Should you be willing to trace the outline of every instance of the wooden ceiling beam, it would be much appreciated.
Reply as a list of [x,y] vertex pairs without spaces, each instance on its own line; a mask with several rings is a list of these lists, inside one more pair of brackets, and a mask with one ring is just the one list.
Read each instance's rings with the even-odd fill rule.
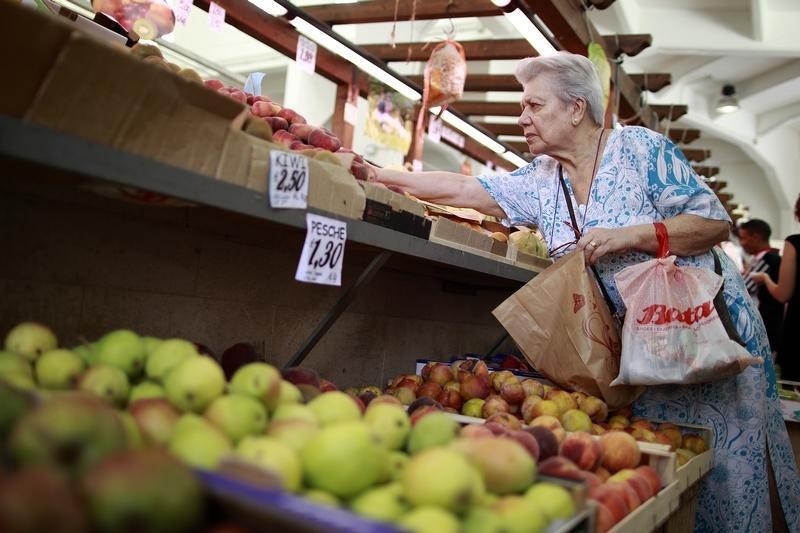
[[642,51],[652,45],[653,38],[651,34],[614,34],[602,36],[605,50],[610,53],[610,57],[616,58],[624,54],[630,57],[636,56]]
[[529,147],[527,143],[523,141],[504,141],[505,144],[511,147],[524,154],[529,152]]
[[[502,91],[507,92],[521,92],[522,88],[513,75],[468,74],[465,81],[464,90],[470,92]],[[422,86],[424,81],[422,75],[406,76],[417,85]]]
[[693,170],[699,175],[708,178],[710,178],[718,174],[720,170],[719,167],[705,166],[692,166]]
[[630,74],[629,77],[641,91],[657,92],[671,83],[671,74],[667,73],[646,73],[644,74]]
[[[499,39],[494,40],[458,41],[464,48],[466,60],[484,60],[519,59],[539,55],[526,39]],[[399,43],[394,47],[388,44],[359,45],[361,49],[384,61],[427,61],[434,47],[431,43],[416,42],[412,43]]]
[[733,198],[733,194],[729,193],[717,192],[717,196],[723,204],[728,204]]
[[727,187],[727,182],[725,181],[720,181],[718,180],[716,181],[707,182],[707,184],[714,192],[718,192]]
[[689,144],[696,140],[700,137],[700,131],[696,129],[676,128],[670,128],[667,135],[674,144]]
[[698,163],[703,161],[711,156],[711,151],[706,149],[681,149],[682,152],[690,162],[698,162]]
[[304,6],[303,10],[317,19],[330,25],[386,22],[411,20],[413,15],[414,20],[426,20],[446,18],[485,17],[502,15],[500,8],[487,1],[483,2],[470,1],[458,2],[447,0],[402,1],[390,0],[369,0],[348,4],[332,3],[314,6]]
[[522,128],[516,124],[497,123],[481,122],[477,122],[475,123],[495,135],[508,135],[521,136],[523,133]]
[[460,101],[452,104],[457,110],[466,115],[485,115],[508,116],[519,116],[521,111],[520,104],[515,102],[497,102],[475,101]]

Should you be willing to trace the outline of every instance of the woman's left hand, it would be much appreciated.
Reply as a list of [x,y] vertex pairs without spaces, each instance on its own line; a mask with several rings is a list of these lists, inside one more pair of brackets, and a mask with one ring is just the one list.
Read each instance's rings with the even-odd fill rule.
[[586,231],[577,243],[577,249],[584,251],[587,263],[593,265],[604,255],[625,253],[633,248],[635,243],[632,233],[633,228],[626,228],[592,228]]

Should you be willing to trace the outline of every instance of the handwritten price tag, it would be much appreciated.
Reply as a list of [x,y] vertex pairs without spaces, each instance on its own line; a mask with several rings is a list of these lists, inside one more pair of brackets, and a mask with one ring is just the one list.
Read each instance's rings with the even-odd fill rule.
[[428,124],[428,138],[433,142],[438,144],[441,140],[442,132],[442,120],[431,117]]
[[314,42],[301,35],[298,38],[296,57],[296,61],[299,67],[304,71],[310,74],[315,73],[315,68],[317,52],[317,44]]
[[224,26],[225,16],[226,12],[225,12],[224,8],[213,2],[210,2],[209,9],[209,24],[211,29],[216,32],[221,32]]
[[176,0],[174,4],[174,12],[176,19],[179,24],[186,25],[188,21],[189,16],[193,4],[193,0]]
[[302,155],[279,151],[271,151],[270,159],[269,181],[268,185],[270,206],[274,208],[298,208],[305,209],[307,204],[309,178],[308,159]]
[[307,229],[306,238],[295,276],[296,280],[303,282],[340,286],[344,249],[347,236],[346,222],[328,218],[310,213],[306,213]]

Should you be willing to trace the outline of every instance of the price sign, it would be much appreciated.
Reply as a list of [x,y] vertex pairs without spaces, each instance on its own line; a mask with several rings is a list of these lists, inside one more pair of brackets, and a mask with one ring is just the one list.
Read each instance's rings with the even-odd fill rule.
[[193,4],[193,0],[175,0],[174,7],[174,12],[176,19],[179,24],[185,25],[187,24],[189,15]]
[[357,106],[349,102],[346,102],[344,108],[344,121],[348,124],[355,126],[357,122],[358,112]]
[[432,117],[431,117],[428,124],[428,136],[431,141],[435,143],[440,143],[442,134],[442,120]]
[[314,42],[301,35],[299,35],[296,54],[296,61],[299,67],[304,71],[310,74],[315,73],[315,67],[317,51],[317,44]]
[[214,2],[210,2],[209,9],[209,24],[211,29],[216,32],[221,32],[224,26],[225,16],[225,10],[220,6]]
[[303,282],[340,286],[344,249],[347,235],[346,222],[341,221],[313,214],[308,212],[306,216],[307,226],[307,233],[303,249],[294,279]]
[[270,206],[274,208],[299,208],[303,209],[307,207],[307,202],[309,178],[308,159],[300,154],[278,151],[270,151],[270,158],[269,181],[268,185]]

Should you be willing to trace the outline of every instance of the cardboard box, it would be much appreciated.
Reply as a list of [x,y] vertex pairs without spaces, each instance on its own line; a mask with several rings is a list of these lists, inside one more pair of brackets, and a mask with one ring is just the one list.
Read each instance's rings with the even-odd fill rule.
[[443,217],[439,217],[433,221],[429,240],[435,242],[467,251],[477,250],[486,254],[491,254],[494,239]]
[[141,61],[124,48],[108,45],[76,29],[58,18],[23,7],[0,3],[0,39],[5,42],[5,50],[18,49],[17,53],[0,55],[0,67],[14,83],[5,83],[0,90],[0,112],[60,131],[214,177],[230,134],[242,128],[246,111],[243,105],[158,67]]
[[549,258],[544,258],[523,252],[514,245],[509,243],[507,247],[507,252],[506,257],[510,262],[516,266],[537,272],[541,272],[553,263],[553,260]]
[[368,182],[360,182],[360,184],[364,190],[367,199],[376,201],[382,204],[390,206],[393,210],[405,212],[421,217],[425,217],[425,207],[420,203],[404,195],[395,192],[383,186]]

